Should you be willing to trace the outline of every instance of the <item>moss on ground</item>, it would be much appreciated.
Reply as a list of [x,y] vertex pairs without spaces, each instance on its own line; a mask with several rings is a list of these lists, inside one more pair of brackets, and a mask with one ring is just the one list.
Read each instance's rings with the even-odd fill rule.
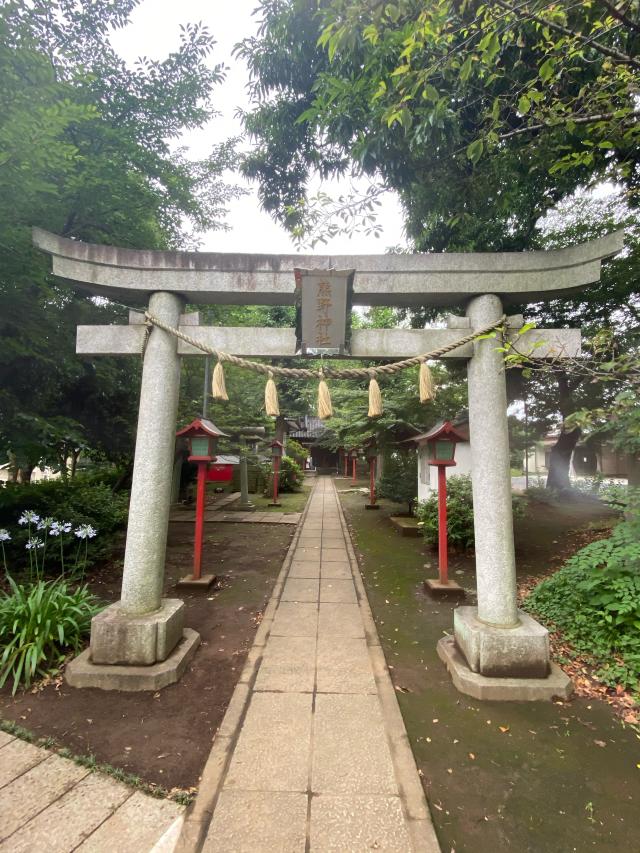
[[[640,802],[640,738],[630,727],[624,728],[606,704],[577,698],[567,703],[481,703],[456,691],[434,649],[439,638],[452,631],[454,603],[430,600],[421,588],[424,577],[437,575],[437,555],[419,539],[402,538],[387,520],[399,507],[383,500],[380,513],[366,512],[364,496],[346,492],[340,495],[351,527],[367,591],[416,760],[424,782],[442,851],[485,853],[510,850],[520,853],[560,853],[591,850],[600,852],[638,849],[638,809]],[[531,504],[525,518],[515,525],[519,575],[544,575],[580,546],[577,527],[606,520],[606,511],[592,505],[571,507]],[[465,554],[453,554],[450,566],[451,577],[472,593],[475,585],[473,557]],[[465,603],[475,603],[471,593]]]
[[308,499],[313,483],[307,479],[304,482],[300,491],[280,494],[279,499],[281,506],[277,507],[270,506],[272,499],[272,494],[268,495],[254,494],[250,496],[250,500],[260,512],[269,511],[285,513],[296,512],[302,512]]

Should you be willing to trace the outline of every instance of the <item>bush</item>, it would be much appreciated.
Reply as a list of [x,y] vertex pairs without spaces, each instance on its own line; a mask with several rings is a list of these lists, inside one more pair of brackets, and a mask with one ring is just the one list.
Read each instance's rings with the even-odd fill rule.
[[630,519],[618,523],[609,538],[593,542],[579,551],[555,574],[541,581],[524,602],[524,608],[561,633],[576,651],[590,659],[597,668],[596,676],[610,687],[620,683],[626,688],[638,691],[640,684],[640,514],[635,512]]
[[294,439],[288,438],[286,444],[286,455],[294,460],[300,467],[304,467],[305,462],[309,455],[309,451],[302,445]]
[[12,692],[15,693],[20,683],[28,688],[35,676],[43,676],[59,665],[70,650],[77,651],[82,641],[88,635],[92,617],[101,609],[85,584],[73,590],[65,579],[49,581],[40,580],[33,584],[19,585],[9,577],[10,593],[0,595],[0,647],[4,648],[0,662],[0,687],[4,685],[9,677],[13,678]]
[[[108,554],[112,544],[112,534],[125,525],[128,511],[129,492],[114,492],[111,483],[117,476],[117,472],[106,471],[87,475],[80,475],[66,482],[60,480],[24,485],[10,485],[0,491],[0,528],[11,530],[11,563],[15,569],[21,569],[32,562],[28,557],[33,556],[25,551],[27,543],[34,533],[28,526],[16,527],[21,516],[28,510],[36,514],[41,519],[54,519],[73,522],[74,527],[87,525],[100,532],[100,536],[86,541],[86,565],[91,565]],[[66,538],[62,554],[59,548],[62,538],[57,541],[55,547],[47,548],[47,570],[52,571],[62,571],[62,560],[71,563],[76,555],[77,540],[72,536]]]
[[291,458],[286,456],[281,459],[279,475],[279,491],[283,493],[299,491],[304,480],[303,469]]
[[[471,478],[467,475],[458,475],[447,479],[447,519],[448,541],[450,545],[464,549],[472,548],[475,544],[474,535],[474,522]],[[421,523],[423,534],[426,541],[431,544],[436,544],[438,540],[438,495],[435,491],[427,500],[419,503],[416,514]],[[512,502],[514,518],[523,515],[522,499],[514,496]]]
[[378,495],[397,503],[407,503],[410,515],[412,514],[414,505],[417,499],[417,455],[413,453],[404,453],[394,452],[384,459],[383,473],[376,485]]
[[[279,493],[295,492],[299,491],[304,480],[304,475],[303,471],[297,463],[289,457],[281,457],[280,463],[279,478]],[[272,463],[265,463],[263,468],[265,480],[264,485],[264,494],[268,495],[272,494],[273,488],[273,472]]]

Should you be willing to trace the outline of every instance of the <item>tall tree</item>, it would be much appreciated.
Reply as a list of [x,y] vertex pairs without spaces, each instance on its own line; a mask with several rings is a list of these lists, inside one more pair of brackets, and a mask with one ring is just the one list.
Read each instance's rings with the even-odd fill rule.
[[157,249],[191,246],[194,231],[223,226],[224,205],[238,191],[222,182],[222,172],[233,163],[233,144],[218,145],[203,162],[192,161],[173,144],[185,129],[199,127],[212,116],[211,91],[225,77],[222,66],[209,63],[214,41],[203,26],[188,25],[182,29],[178,48],[161,62],[142,58],[130,69],[114,51],[109,40],[110,30],[124,26],[139,0],[10,0],[0,7],[0,244],[0,334],[4,342],[0,356],[0,447],[13,454],[27,471],[37,462],[59,457],[59,446],[85,444],[114,456],[130,450],[136,410],[135,399],[138,365],[110,360],[80,362],[73,354],[76,322],[111,321],[127,316],[124,307],[100,303],[59,286],[47,275],[46,262],[31,246],[31,227],[37,225],[75,239]]

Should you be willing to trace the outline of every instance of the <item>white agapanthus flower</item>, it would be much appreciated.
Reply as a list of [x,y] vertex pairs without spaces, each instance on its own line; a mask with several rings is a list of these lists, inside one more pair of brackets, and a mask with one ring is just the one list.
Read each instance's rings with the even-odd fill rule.
[[0,541],[4,542],[5,541],[10,541],[11,537],[9,533],[6,529],[0,529]]
[[80,539],[87,539],[94,538],[97,534],[97,530],[90,525],[86,524],[78,527],[74,532],[76,537]]
[[28,550],[34,550],[39,549],[44,547],[44,542],[37,537],[33,537],[26,542],[25,548]]
[[19,525],[23,526],[27,524],[36,524],[40,520],[40,516],[33,511],[29,510],[25,510],[19,519],[18,522]]
[[52,517],[47,517],[40,520],[37,525],[37,530],[49,530],[55,522]]
[[55,537],[64,534],[69,533],[72,529],[72,524],[69,522],[60,522],[53,520],[51,526],[49,530],[49,535]]

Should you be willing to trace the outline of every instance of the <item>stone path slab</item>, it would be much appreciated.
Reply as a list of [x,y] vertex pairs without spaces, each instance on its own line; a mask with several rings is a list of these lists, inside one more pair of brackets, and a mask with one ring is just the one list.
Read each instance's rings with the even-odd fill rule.
[[185,808],[172,801],[158,799],[142,793],[99,773],[93,773],[69,760],[4,733],[0,733],[0,852],[15,853],[69,853],[76,850],[86,853],[102,853],[113,850],[119,853],[147,853],[155,849],[159,853],[169,853],[161,840],[181,819]]
[[332,479],[320,476],[316,483],[239,682],[207,763],[196,803],[186,821],[177,849],[180,853],[255,853],[370,853],[436,853],[439,849],[420,782]]

